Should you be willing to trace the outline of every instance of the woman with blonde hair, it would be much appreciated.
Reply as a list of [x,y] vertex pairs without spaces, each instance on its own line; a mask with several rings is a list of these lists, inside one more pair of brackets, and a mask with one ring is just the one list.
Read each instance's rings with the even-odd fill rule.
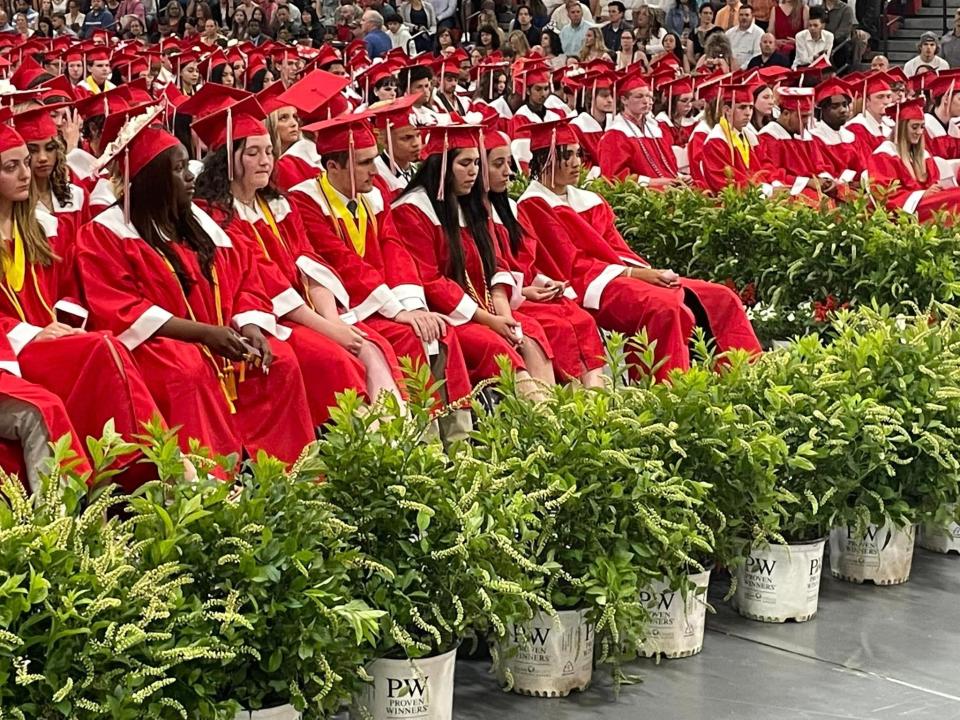
[[579,61],[584,62],[600,59],[601,60],[609,60],[613,59],[613,54],[605,45],[602,33],[600,32],[599,28],[592,27],[587,29],[582,47],[579,54]]
[[922,221],[930,219],[937,212],[947,211],[954,213],[960,211],[960,188],[947,188],[941,182],[941,173],[935,160],[925,149],[924,126],[924,101],[919,97],[888,109],[886,114],[897,121],[893,138],[882,143],[868,159],[867,172],[870,190],[875,197],[882,198],[890,211],[900,210],[915,215]]
[[704,70],[709,73],[718,70],[724,73],[728,73],[738,70],[739,66],[733,57],[731,45],[728,37],[723,33],[717,33],[709,36],[706,41],[704,54],[697,63],[696,71]]
[[527,37],[523,31],[519,30],[514,30],[509,33],[507,37],[507,43],[514,51],[518,57],[524,57],[530,50],[530,46]]

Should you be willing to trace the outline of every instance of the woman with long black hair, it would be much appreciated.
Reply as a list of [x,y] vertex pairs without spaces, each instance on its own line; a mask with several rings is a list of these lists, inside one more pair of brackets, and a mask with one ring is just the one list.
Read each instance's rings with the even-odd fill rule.
[[574,302],[576,295],[568,283],[552,279],[561,276],[550,257],[538,249],[540,244],[521,226],[516,214],[516,204],[507,193],[512,176],[512,159],[509,140],[504,133],[494,132],[486,135],[488,186],[487,196],[499,250],[516,281],[511,298],[511,307],[522,306],[524,314],[537,320],[542,326],[554,350],[553,363],[562,380],[578,380],[586,387],[602,387],[605,351],[597,324],[589,314]]
[[242,245],[236,245],[215,221],[193,204],[194,177],[189,169],[187,152],[174,136],[151,125],[155,112],[131,119],[104,153],[103,161],[115,160],[124,184],[120,201],[82,228],[79,239],[79,267],[93,323],[116,334],[133,353],[153,395],[169,423],[181,426],[180,443],[186,449],[192,437],[221,454],[265,451],[289,463],[315,438],[300,368],[291,348],[279,339],[288,337],[290,331],[279,325]]
[[405,191],[392,205],[396,225],[406,229],[403,238],[419,267],[427,303],[431,310],[447,315],[456,327],[467,366],[474,383],[498,375],[497,356],[505,356],[516,371],[522,387],[533,397],[541,397],[542,390],[537,382],[553,384],[552,350],[539,323],[511,310],[509,297],[515,280],[498,255],[496,241],[485,202],[477,128],[472,127],[446,126],[432,130],[424,151],[425,160]]
[[[236,241],[245,243],[272,304],[273,312],[293,329],[289,342],[298,358],[305,380],[314,425],[319,426],[329,420],[329,407],[336,405],[335,395],[349,388],[375,401],[383,391],[403,399],[398,386],[403,377],[391,346],[368,328],[348,324],[342,320],[332,291],[310,282],[297,266],[299,258],[309,256],[316,263],[323,262],[310,251],[301,217],[285,196],[269,185],[274,163],[272,140],[260,118],[263,113],[255,102],[239,103],[228,119],[225,111],[206,114],[192,126],[209,151],[197,181],[197,201]],[[226,123],[233,122],[233,162],[227,162]],[[252,113],[241,108],[243,104],[255,109]]]

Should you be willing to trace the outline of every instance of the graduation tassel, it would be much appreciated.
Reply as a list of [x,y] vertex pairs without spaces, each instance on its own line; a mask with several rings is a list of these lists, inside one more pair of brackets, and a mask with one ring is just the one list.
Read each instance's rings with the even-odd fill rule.
[[481,127],[479,134],[480,171],[482,175],[482,185],[485,193],[489,192],[488,160],[485,148],[484,131]]
[[397,176],[399,173],[399,167],[395,161],[394,156],[392,138],[392,122],[387,118],[385,129],[386,131],[386,139],[387,153],[390,164],[391,171]]
[[228,179],[232,182],[234,178],[234,158],[232,118],[232,106],[228,106],[227,110],[226,127],[226,142],[228,173]]
[[349,142],[348,145],[348,166],[350,170],[350,199],[354,200],[356,197],[355,158],[355,142],[352,128],[348,133]]
[[130,172],[129,149],[125,147],[123,162],[123,210],[125,223],[129,224],[130,220]]
[[550,183],[551,187],[554,187],[555,183],[555,173],[557,156],[556,149],[556,127],[551,132],[551,140],[547,157],[546,162],[550,169],[551,178]]
[[443,202],[445,197],[445,181],[447,173],[448,148],[449,142],[447,131],[442,131],[444,134],[444,138],[443,149],[441,157],[441,168],[437,198],[439,202]]

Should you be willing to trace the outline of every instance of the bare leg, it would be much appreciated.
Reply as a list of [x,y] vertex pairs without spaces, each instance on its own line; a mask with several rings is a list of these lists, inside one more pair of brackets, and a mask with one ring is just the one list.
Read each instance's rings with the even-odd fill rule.
[[554,369],[552,363],[538,343],[532,340],[525,340],[521,346],[520,351],[527,369],[529,387],[523,391],[527,397],[537,401],[545,399],[547,394],[546,386],[550,386],[556,384]]
[[368,394],[372,401],[376,400],[383,391],[392,394],[398,399],[402,411],[406,413],[406,406],[401,393],[395,382],[391,369],[381,350],[373,343],[366,340],[357,356],[366,369],[366,381]]
[[580,380],[583,386],[587,388],[601,388],[605,386],[604,374],[605,368],[601,367],[586,371],[580,376]]

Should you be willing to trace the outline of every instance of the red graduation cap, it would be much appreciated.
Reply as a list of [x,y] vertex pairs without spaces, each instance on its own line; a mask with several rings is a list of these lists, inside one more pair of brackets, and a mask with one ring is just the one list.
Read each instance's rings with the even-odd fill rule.
[[10,83],[16,88],[22,90],[28,89],[33,82],[37,80],[40,76],[47,74],[45,69],[31,57],[28,56],[21,61],[19,66],[9,78]]
[[328,44],[322,47],[320,52],[312,61],[312,65],[319,69],[324,70],[331,65],[338,63],[344,64],[343,56],[339,50]]
[[725,84],[719,86],[719,93],[723,103],[737,104],[748,103],[753,103],[753,89],[751,85],[747,84]]
[[840,79],[836,78],[831,78],[818,84],[815,89],[815,102],[818,106],[832,97],[840,95],[852,98],[853,94],[847,83]]
[[920,90],[924,88],[929,89],[931,98],[936,99],[947,94],[953,94],[960,85],[960,70],[947,70],[937,75],[928,72],[914,77],[913,80],[920,79]]
[[105,148],[118,137],[125,124],[132,118],[149,112],[153,112],[158,105],[155,103],[145,103],[147,104],[129,105],[118,108],[109,114],[105,119],[101,133],[100,142],[101,147]]
[[515,72],[513,80],[514,91],[522,96],[525,96],[528,88],[534,85],[543,84],[549,84],[551,78],[549,70],[545,66],[535,65],[519,73]]
[[116,88],[99,94],[85,96],[76,101],[73,105],[78,114],[85,120],[106,115],[128,105],[127,92],[121,92],[122,88]]
[[[479,148],[481,157],[481,163],[485,163],[485,150],[483,146],[483,130],[481,126],[463,124],[456,121],[460,119],[453,113],[454,123],[448,125],[431,127],[425,144],[421,151],[421,158],[426,159],[434,155],[441,155],[441,173],[437,200],[443,201],[445,194],[445,181],[447,169],[447,159],[449,151],[458,149]],[[487,182],[485,171],[481,171],[483,182]]]
[[111,54],[108,48],[101,45],[97,45],[87,50],[85,58],[87,63],[103,61],[109,61],[111,58]]
[[[301,119],[305,122],[339,114],[340,107],[334,107],[336,98],[343,98],[339,95],[350,83],[350,79],[323,71],[313,71],[292,85],[284,92],[276,98],[278,102],[295,107],[301,113]],[[344,99],[341,106],[347,106]]]
[[177,113],[198,117],[202,114],[213,112],[235,102],[248,98],[252,94],[238,88],[212,84],[204,84],[194,95],[187,97],[177,105]]
[[199,69],[200,72],[207,82],[211,81],[212,72],[218,67],[228,65],[229,61],[226,55],[222,49],[218,47],[199,63]]
[[419,93],[412,93],[389,103],[369,110],[376,127],[384,131],[409,126],[415,126],[412,116],[414,104],[422,97]]
[[623,75],[617,84],[617,92],[618,96],[623,96],[632,91],[638,89],[646,88],[652,90],[650,79],[644,76],[640,68],[629,72]]
[[286,90],[281,82],[275,82],[265,88],[255,95],[257,100],[267,115],[281,108],[290,105],[280,100],[280,97]]
[[905,86],[908,82],[908,78],[902,68],[898,67],[892,67],[885,71],[891,85],[899,84]]
[[569,118],[560,119],[525,125],[519,130],[519,136],[530,138],[530,150],[534,151],[546,148],[553,150],[557,147],[578,144],[578,138],[571,127]]
[[[369,121],[371,117],[369,113],[359,113],[305,125],[304,130],[315,134],[315,142],[317,151],[321,156],[344,152],[348,152],[348,163],[352,169],[355,163],[355,152],[358,150],[376,147],[376,139]],[[356,197],[355,176],[351,171],[351,198]]]
[[26,143],[34,143],[48,140],[57,136],[57,129],[50,114],[51,110],[63,107],[66,103],[58,105],[46,105],[31,109],[13,116],[14,127]]
[[265,112],[252,94],[243,100],[219,108],[215,106],[216,101],[212,96],[209,102],[210,111],[206,112],[203,108],[197,111],[199,118],[192,123],[192,130],[211,152],[225,145],[227,150],[228,179],[233,180],[234,173],[232,148],[235,141],[268,134],[267,129],[263,122]]
[[892,105],[886,109],[886,115],[898,122],[901,120],[924,120],[924,102],[923,98],[915,98],[898,104]]
[[3,123],[0,127],[0,153],[4,152],[11,149],[25,145],[23,138],[13,128]]
[[72,84],[66,75],[59,75],[52,79],[42,84],[45,91],[43,98],[44,103],[52,102],[55,99],[63,99],[73,103],[77,96]]
[[813,88],[780,88],[778,92],[779,98],[779,105],[784,110],[795,111],[804,114],[812,113],[814,104],[815,93]]
[[884,72],[879,72],[868,75],[864,80],[864,95],[868,97],[881,92],[889,92],[891,89],[891,83],[889,75]]

